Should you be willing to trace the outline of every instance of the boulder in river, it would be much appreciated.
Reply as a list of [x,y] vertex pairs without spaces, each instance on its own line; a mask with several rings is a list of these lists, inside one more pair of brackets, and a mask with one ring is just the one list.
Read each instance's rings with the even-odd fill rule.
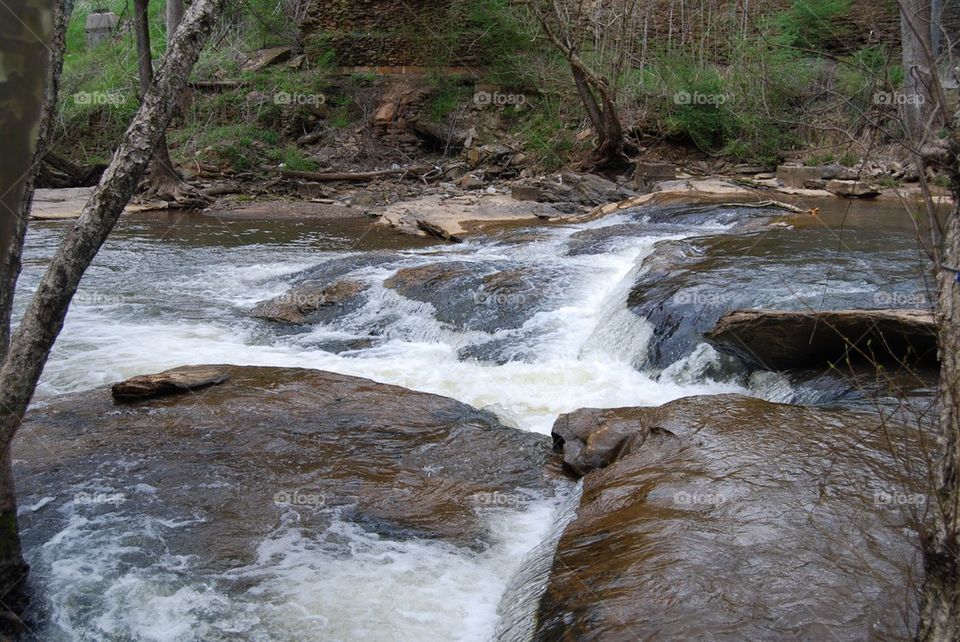
[[918,363],[925,365],[937,365],[937,328],[933,313],[921,310],[884,310],[799,311],[739,310],[725,314],[705,336],[720,351],[740,358],[753,366],[770,370],[784,370],[838,363],[848,359],[854,363],[863,361]]
[[430,236],[453,242],[460,242],[469,235],[491,227],[521,223],[533,224],[543,219],[555,219],[564,215],[561,210],[550,204],[515,201],[507,194],[468,193],[457,196],[438,194],[429,194],[417,199],[393,204],[380,211],[378,224],[390,226],[400,232],[417,236]]
[[477,331],[492,333],[500,330],[518,328],[541,309],[549,290],[550,281],[558,277],[556,267],[546,266],[536,270],[506,262],[489,262],[447,261],[402,268],[383,282],[385,287],[408,299],[431,304],[436,320],[458,330]]
[[296,510],[301,527],[322,529],[332,519],[343,519],[390,538],[426,537],[472,548],[485,546],[487,534],[483,510],[497,504],[489,498],[512,498],[511,506],[551,494],[561,476],[552,462],[548,437],[505,427],[492,415],[447,398],[328,372],[286,368],[207,366],[177,370],[184,375],[206,375],[212,369],[230,376],[227,382],[186,395],[161,397],[134,404],[114,405],[109,388],[69,395],[29,414],[14,446],[20,499],[26,506],[52,497],[22,517],[29,546],[40,547],[64,527],[69,503],[96,483],[97,493],[119,499],[95,510],[136,511],[145,518],[183,523],[164,540],[169,550],[154,553],[199,556],[203,567],[228,568],[250,562],[262,540],[279,526],[285,513]]
[[296,286],[283,295],[256,305],[250,313],[254,317],[284,323],[299,325],[316,322],[318,314],[323,308],[338,307],[341,313],[346,306],[359,303],[361,293],[365,288],[364,284],[354,280],[345,279],[328,284],[309,281]]
[[583,410],[559,418],[553,433],[558,446],[585,477],[578,512],[562,533],[537,618],[536,640],[721,639],[909,639],[914,624],[920,560],[915,537],[915,515],[923,513],[923,459],[916,431],[881,421],[878,416],[776,404],[737,395],[686,398],[655,408]]
[[826,190],[835,195],[847,198],[870,198],[878,196],[881,192],[877,187],[863,181],[855,180],[831,180],[824,185]]

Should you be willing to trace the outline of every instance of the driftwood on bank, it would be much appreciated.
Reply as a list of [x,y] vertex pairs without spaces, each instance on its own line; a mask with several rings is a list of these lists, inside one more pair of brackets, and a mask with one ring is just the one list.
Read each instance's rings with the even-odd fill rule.
[[38,187],[45,188],[64,188],[87,187],[96,186],[107,166],[106,164],[97,164],[89,166],[81,166],[52,152],[47,152],[43,158],[43,162],[38,179]]
[[230,80],[192,80],[188,82],[188,87],[198,90],[222,91],[229,90],[234,90],[247,87],[248,83],[242,81]]
[[383,178],[398,176],[402,178],[417,179],[423,178],[435,168],[429,166],[392,169],[367,172],[310,172],[267,167],[260,167],[262,171],[276,172],[287,178],[296,178],[319,182],[349,181],[358,182],[367,182]]

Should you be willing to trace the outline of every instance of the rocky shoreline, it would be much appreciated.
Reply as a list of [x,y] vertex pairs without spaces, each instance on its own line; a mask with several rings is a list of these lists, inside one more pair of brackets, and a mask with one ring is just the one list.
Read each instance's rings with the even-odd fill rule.
[[[844,200],[917,201],[923,196],[918,186],[882,188],[847,169],[830,167],[782,166],[776,174],[762,172],[749,176],[694,176],[670,166],[666,172],[658,164],[638,163],[633,177],[613,180],[594,175],[566,172],[516,180],[471,183],[462,181],[407,186],[402,195],[396,195],[387,183],[356,189],[343,184],[327,197],[311,197],[310,180],[295,180],[291,190],[301,195],[300,199],[239,200],[232,196],[221,196],[202,212],[221,220],[252,220],[369,217],[377,223],[400,233],[455,242],[501,225],[590,220],[630,208],[658,204],[726,202],[758,205],[773,204],[795,212],[815,212]],[[94,188],[38,189],[32,217],[42,220],[76,219]],[[209,184],[199,186],[200,191],[211,194],[256,191],[254,186]],[[127,212],[157,211],[175,206],[161,201],[131,205]],[[951,203],[947,190],[932,188],[936,202]],[[823,175],[843,177],[828,180],[810,177]]]

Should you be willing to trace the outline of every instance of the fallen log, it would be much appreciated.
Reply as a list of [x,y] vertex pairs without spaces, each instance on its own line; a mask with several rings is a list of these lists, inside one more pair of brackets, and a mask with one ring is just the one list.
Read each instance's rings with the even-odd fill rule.
[[52,152],[48,152],[43,159],[43,166],[41,170],[40,187],[49,188],[63,188],[92,187],[98,183],[107,166],[103,164],[97,164],[90,166],[81,166]]
[[205,81],[195,80],[188,81],[188,87],[199,90],[208,90],[219,91],[240,89],[249,85],[245,81],[226,80],[209,80]]
[[212,197],[242,192],[242,188],[240,184],[236,182],[225,183],[211,186],[199,191],[205,196]]
[[433,169],[432,167],[401,168],[368,172],[310,172],[267,167],[260,167],[262,171],[276,172],[285,177],[302,179],[321,182],[344,181],[366,182],[382,178],[397,176],[404,178],[420,178]]

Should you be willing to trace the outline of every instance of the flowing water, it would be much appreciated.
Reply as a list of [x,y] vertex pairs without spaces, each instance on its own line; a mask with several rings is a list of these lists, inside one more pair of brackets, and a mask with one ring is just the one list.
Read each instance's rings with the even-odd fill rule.
[[[658,219],[643,212],[629,212],[589,223],[505,229],[453,246],[395,236],[361,219],[332,220],[228,221],[183,214],[135,216],[121,221],[86,276],[37,391],[38,406],[60,394],[101,386],[130,376],[187,364],[224,363],[325,369],[448,396],[496,414],[505,424],[547,435],[558,414],[584,407],[652,406],[689,395],[737,392],[781,401],[793,398],[792,383],[780,375],[751,375],[711,368],[719,356],[700,342],[668,369],[644,367],[647,345],[656,328],[628,308],[628,299],[658,241],[724,234],[758,212],[726,208],[701,215]],[[498,628],[498,603],[509,585],[524,600],[541,588],[536,570],[549,560],[555,520],[570,519],[562,495],[491,516],[494,543],[482,553],[428,541],[393,541],[373,535],[348,522],[334,520],[325,536],[340,543],[328,548],[291,522],[261,543],[256,563],[220,573],[183,573],[191,559],[164,555],[145,564],[116,562],[163,547],[164,533],[178,523],[146,523],[132,508],[92,514],[73,506],[61,531],[24,533],[34,581],[44,599],[38,639],[299,639],[489,639]],[[806,240],[779,251],[771,244],[741,274],[759,261],[789,284],[780,301],[819,296],[825,286],[873,305],[878,285],[865,276],[886,271],[900,293],[923,290],[912,268],[910,229],[869,226],[857,236],[861,271],[832,271],[837,231],[811,226],[794,231]],[[346,278],[364,285],[360,301],[312,326],[290,329],[250,317],[250,308],[306,280],[329,282]],[[19,301],[21,309],[68,223],[37,223],[30,229]],[[442,276],[425,287],[384,285],[400,271],[427,267]],[[39,496],[25,499],[22,512],[39,511],[48,499]],[[523,614],[508,611],[510,622],[500,629],[522,628]],[[97,492],[93,486],[71,492]]]

